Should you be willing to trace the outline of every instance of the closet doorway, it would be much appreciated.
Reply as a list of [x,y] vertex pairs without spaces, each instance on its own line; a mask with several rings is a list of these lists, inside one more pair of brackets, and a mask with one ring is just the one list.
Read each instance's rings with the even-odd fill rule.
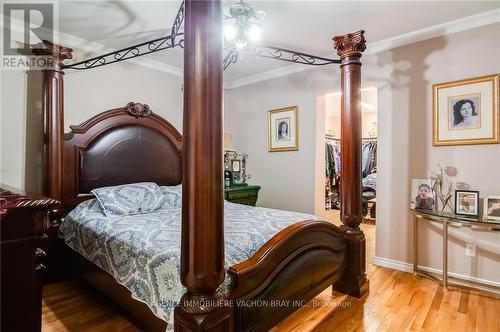
[[[317,137],[321,137],[324,148],[324,157],[322,158],[324,187],[317,190],[323,192],[323,196],[318,193],[317,197],[324,198],[324,219],[340,225],[340,203],[342,199],[340,189],[341,158],[340,153],[341,123],[341,92],[337,90],[323,91],[318,97],[318,112],[324,113],[317,116],[320,120],[324,115],[324,126],[318,126],[319,133]],[[367,262],[371,263],[374,254],[375,242],[376,212],[377,156],[377,118],[378,112],[377,89],[375,84],[363,86],[361,90],[362,124],[362,161],[363,195],[363,222],[362,227],[366,235],[367,251]]]

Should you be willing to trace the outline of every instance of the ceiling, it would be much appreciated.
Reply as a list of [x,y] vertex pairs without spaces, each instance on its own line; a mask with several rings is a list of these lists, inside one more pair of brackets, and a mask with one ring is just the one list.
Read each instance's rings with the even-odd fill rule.
[[[274,45],[318,55],[333,55],[332,36],[364,29],[367,41],[372,43],[490,10],[500,8],[500,1],[456,1],[369,1],[365,2],[349,1],[280,1],[249,1],[258,9],[265,11],[267,16],[263,24],[263,43]],[[81,59],[91,55],[97,55],[102,50],[95,46],[95,54],[89,53],[86,41],[95,42],[111,49],[121,48],[136,43],[168,35],[181,1],[63,1],[59,0],[59,30],[65,36],[79,37],[81,45],[65,45],[75,48],[76,58]],[[229,81],[239,79],[271,70],[289,66],[289,63],[246,55],[241,57],[237,64],[233,64],[226,70],[224,80]],[[176,67],[182,68],[182,49],[163,51],[146,56],[153,60]],[[225,14],[234,1],[223,1]],[[64,36],[59,41],[65,43]]]

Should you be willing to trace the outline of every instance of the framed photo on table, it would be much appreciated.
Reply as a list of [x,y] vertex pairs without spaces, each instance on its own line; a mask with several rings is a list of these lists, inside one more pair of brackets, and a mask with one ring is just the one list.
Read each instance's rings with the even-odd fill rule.
[[435,193],[432,187],[430,179],[412,179],[410,204],[410,209],[418,209],[431,211],[435,211]]
[[439,146],[481,144],[489,144],[500,143],[499,87],[499,80],[500,74],[491,75],[437,84],[433,84],[433,146]]
[[297,105],[290,107],[268,111],[268,121],[269,128],[268,132],[269,142],[269,152],[294,151],[298,151],[298,119],[297,115],[298,109]]
[[484,216],[488,219],[500,220],[500,196],[491,196],[484,199]]
[[479,216],[479,191],[457,190],[455,192],[455,214],[459,215],[472,216],[476,217]]

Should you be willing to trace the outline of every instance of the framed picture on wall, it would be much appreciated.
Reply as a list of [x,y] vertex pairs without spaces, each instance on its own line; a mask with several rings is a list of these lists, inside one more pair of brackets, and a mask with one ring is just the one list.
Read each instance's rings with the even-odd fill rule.
[[433,146],[484,144],[500,143],[499,87],[499,81],[500,73],[487,76],[472,78],[433,85]]
[[268,122],[269,128],[268,132],[269,140],[269,152],[298,151],[298,119],[297,115],[298,109],[297,105],[285,108],[268,111]]
[[461,215],[472,216],[479,216],[479,191],[457,190],[455,192],[455,214]]
[[489,219],[500,220],[500,196],[491,196],[484,199],[484,213],[485,217]]

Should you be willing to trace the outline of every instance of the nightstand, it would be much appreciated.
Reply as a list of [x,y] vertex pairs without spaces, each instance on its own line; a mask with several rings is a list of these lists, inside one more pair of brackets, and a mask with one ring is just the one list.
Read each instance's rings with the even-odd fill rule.
[[224,193],[224,198],[228,201],[235,203],[247,205],[255,206],[258,198],[258,193],[261,187],[257,185],[248,185],[244,186],[234,186],[227,188],[225,188]]
[[49,216],[52,210],[58,207],[58,201],[35,194],[29,194],[4,185],[0,185],[0,222],[1,230],[0,234],[1,270],[1,310],[0,319],[1,323],[0,330],[5,331],[41,331],[42,277],[42,273],[45,268],[44,263],[45,251],[41,249],[43,241],[50,226]]

